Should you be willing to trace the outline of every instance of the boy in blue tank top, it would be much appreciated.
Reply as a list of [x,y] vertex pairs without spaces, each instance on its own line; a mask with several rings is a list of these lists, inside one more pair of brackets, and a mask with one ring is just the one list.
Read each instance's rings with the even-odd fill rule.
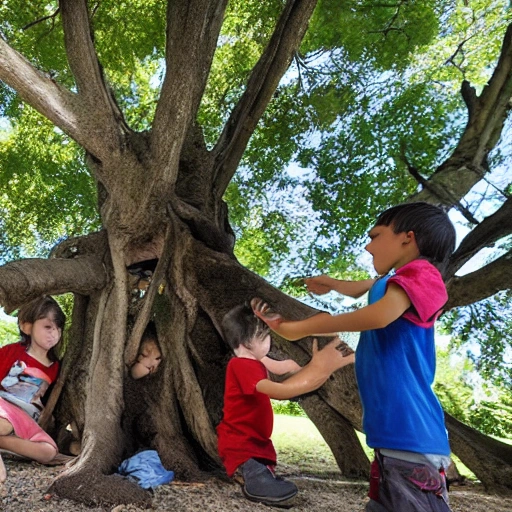
[[443,269],[455,247],[455,230],[446,213],[438,207],[426,203],[418,202],[396,206],[383,212],[369,233],[370,241],[366,249],[373,257],[373,264],[379,278],[355,282],[338,280],[324,275],[306,279],[306,285],[311,293],[322,294],[332,290],[356,298],[369,291],[369,305],[353,312],[332,316],[324,312],[302,321],[286,321],[259,298],[252,301],[254,310],[273,330],[286,339],[295,340],[308,336],[344,331],[358,331],[362,333],[356,352],[355,370],[363,409],[363,428],[369,446],[375,449],[375,458],[371,468],[370,491],[366,511],[418,512],[449,511],[444,472],[450,461],[450,451],[442,407],[432,389],[435,371],[434,323],[449,298],[439,269]]

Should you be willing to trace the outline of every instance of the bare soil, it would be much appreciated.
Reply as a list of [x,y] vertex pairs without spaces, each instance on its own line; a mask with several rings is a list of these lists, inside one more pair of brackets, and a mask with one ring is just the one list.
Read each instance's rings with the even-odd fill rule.
[[[84,505],[47,494],[47,490],[54,478],[63,470],[63,466],[46,467],[34,462],[27,462],[5,455],[4,459],[8,473],[7,481],[0,488],[0,510],[7,512],[97,512],[138,512],[144,510],[132,505],[125,505],[91,508]],[[356,512],[363,511],[366,500],[367,482],[341,480],[333,471],[306,474],[295,465],[279,464],[279,474],[293,480],[299,488],[299,493],[293,502],[292,512],[315,512],[319,511]],[[151,510],[176,512],[201,510],[201,512],[212,511],[269,511],[273,508],[248,501],[243,497],[239,485],[234,482],[212,478],[202,483],[184,483],[176,482],[156,488],[153,495],[153,506]],[[453,512],[512,512],[512,497],[500,497],[487,494],[479,484],[469,482],[462,486],[453,486],[450,492],[450,499]]]

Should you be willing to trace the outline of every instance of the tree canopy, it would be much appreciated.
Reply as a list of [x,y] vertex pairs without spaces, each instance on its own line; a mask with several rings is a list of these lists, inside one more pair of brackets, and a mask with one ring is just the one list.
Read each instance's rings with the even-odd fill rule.
[[[356,275],[362,271],[356,260],[366,233],[378,212],[390,205],[400,203],[419,190],[454,149],[467,121],[467,108],[459,89],[464,79],[480,92],[492,74],[511,15],[506,2],[398,2],[374,8],[368,2],[342,2],[326,0],[319,2],[301,46],[248,145],[238,171],[226,192],[231,221],[237,234],[237,254],[245,265],[297,295],[293,277],[324,271],[337,275]],[[0,249],[2,260],[46,254],[61,238],[83,234],[100,227],[95,181],[87,166],[83,148],[28,105],[22,103],[13,88],[1,82],[2,141],[0,148],[2,229]],[[146,130],[151,126],[165,70],[164,8],[161,2],[104,2],[90,6],[95,48],[128,125],[135,130]],[[207,144],[212,147],[246,86],[247,77],[271,35],[283,2],[229,2],[198,116]],[[63,29],[58,2],[10,4],[1,7],[3,37],[50,78],[73,90],[76,86],[63,49]],[[487,157],[482,178],[450,201],[462,214],[462,221],[470,230],[507,200],[511,185],[507,167],[511,154],[508,122],[500,142]],[[488,331],[481,338],[485,353],[493,352],[492,365],[484,354],[479,367],[487,369],[505,362],[511,347]],[[456,313],[450,323],[476,340],[476,318],[480,326],[495,325],[481,312]],[[507,233],[495,241],[491,260],[508,251]],[[501,331],[511,322],[507,306],[500,308]],[[509,364],[500,374],[511,385]]]
[[[0,302],[9,312],[38,293],[75,293],[70,342],[66,355],[62,388],[54,395],[61,422],[74,421],[87,447],[78,467],[70,472],[69,490],[85,466],[106,474],[128,447],[130,435],[120,421],[130,384],[125,368],[136,355],[143,328],[154,317],[166,362],[151,414],[153,441],[167,462],[178,464],[178,473],[191,475],[195,449],[214,465],[216,455],[214,425],[220,415],[222,360],[227,355],[217,326],[228,308],[260,291],[282,302],[295,315],[312,313],[310,308],[290,302],[238,263],[260,275],[292,296],[305,297],[299,277],[324,271],[343,278],[366,275],[369,271],[361,254],[364,238],[380,210],[411,199],[430,201],[450,210],[465,231],[445,273],[450,295],[444,320],[460,343],[479,342],[480,355],[473,351],[478,370],[501,386],[512,386],[509,297],[512,284],[510,235],[512,231],[510,116],[512,89],[512,9],[504,0],[400,0],[377,4],[368,0],[237,0],[115,1],[51,0],[45,3],[13,1],[0,5],[0,259]],[[309,415],[331,414],[332,424],[348,437],[361,420],[356,399],[335,397],[328,387],[306,406]],[[131,295],[127,265],[152,257],[158,260],[151,287],[140,302]],[[459,451],[471,436],[454,422],[449,424]],[[484,447],[498,459],[496,472],[510,470],[500,449],[491,444]],[[343,384],[356,396],[353,379],[345,372],[332,386]],[[310,351],[305,345],[283,350],[302,360]],[[467,274],[462,267],[476,257],[480,266]],[[482,473],[490,485],[500,480]]]

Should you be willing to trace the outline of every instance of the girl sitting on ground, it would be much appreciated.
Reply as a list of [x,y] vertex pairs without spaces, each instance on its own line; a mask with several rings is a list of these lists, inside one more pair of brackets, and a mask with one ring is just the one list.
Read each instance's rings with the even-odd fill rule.
[[[66,317],[57,302],[49,296],[43,296],[21,307],[18,313],[18,323],[21,337],[21,341],[0,348],[0,450],[5,450],[42,463],[48,463],[59,453],[55,442],[37,423],[43,408],[42,400],[50,385],[56,380],[59,370],[59,363],[54,349],[61,339]],[[7,476],[5,466],[0,455],[0,483],[5,481]]]

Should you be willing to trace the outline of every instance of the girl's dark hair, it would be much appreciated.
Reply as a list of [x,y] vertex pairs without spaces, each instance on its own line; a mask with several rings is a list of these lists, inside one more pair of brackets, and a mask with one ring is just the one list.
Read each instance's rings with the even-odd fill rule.
[[224,339],[233,350],[237,348],[241,345],[249,348],[251,341],[255,338],[264,338],[270,331],[269,327],[261,320],[255,316],[251,307],[247,304],[243,304],[235,307],[228,312],[221,321],[221,326]]
[[[27,323],[34,324],[38,319],[49,318],[63,331],[66,319],[65,315],[57,302],[51,296],[42,296],[20,307],[17,315],[18,319],[18,325],[20,329],[21,342],[24,346],[29,347],[31,342],[30,336],[21,331],[21,323]],[[58,360],[55,350],[58,344],[48,351],[48,358],[52,361]]]
[[455,229],[446,212],[439,207],[425,202],[415,202],[395,206],[383,212],[378,218],[375,225],[391,226],[395,233],[414,231],[415,239],[421,256],[442,269],[455,249],[456,235]]

